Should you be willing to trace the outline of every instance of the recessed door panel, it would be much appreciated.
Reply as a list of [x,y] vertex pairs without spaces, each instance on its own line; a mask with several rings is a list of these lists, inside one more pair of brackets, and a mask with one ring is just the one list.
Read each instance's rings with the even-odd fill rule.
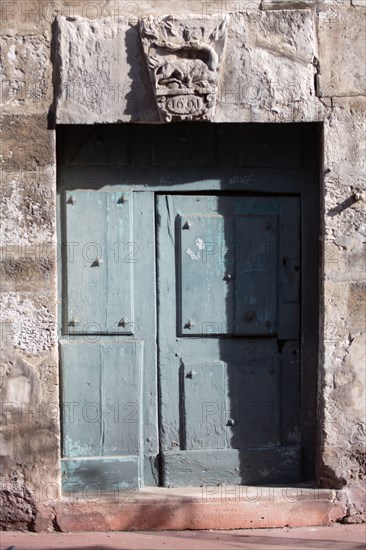
[[[265,205],[268,209],[272,202],[264,199],[246,205],[244,200],[238,199],[235,207],[226,199],[221,200],[223,210],[221,214],[213,212],[211,205],[214,199],[212,197],[206,200],[195,198],[191,208],[202,213],[185,214],[177,217],[178,227],[176,236],[179,248],[179,255],[176,259],[179,291],[180,326],[179,330],[182,335],[239,334],[275,334],[277,330],[278,284],[278,218],[276,214],[255,214],[256,210],[261,210]],[[253,213],[243,214],[234,211],[249,208],[251,204]]]
[[90,343],[81,340],[71,341],[61,341],[62,395],[63,410],[62,419],[62,437],[63,457],[62,461],[63,487],[66,492],[92,490],[96,492],[108,490],[135,488],[139,487],[141,476],[141,412],[142,384],[143,343],[131,340],[124,343],[107,341]]
[[64,406],[63,415],[63,451],[65,458],[80,457],[126,455],[138,455],[139,446],[141,383],[141,370],[143,359],[143,343],[136,341],[130,341],[123,343],[100,342],[88,343],[79,340],[75,342],[61,341],[61,355],[63,378],[63,387],[62,394]]

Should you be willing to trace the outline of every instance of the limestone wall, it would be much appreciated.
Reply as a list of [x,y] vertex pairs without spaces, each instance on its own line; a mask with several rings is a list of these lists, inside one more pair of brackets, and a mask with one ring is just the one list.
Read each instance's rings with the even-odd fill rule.
[[2,399],[0,443],[1,463],[0,492],[2,501],[0,526],[36,529],[51,528],[54,520],[53,503],[59,499],[60,473],[60,446],[58,408],[59,391],[56,313],[56,281],[57,251],[55,233],[56,166],[55,161],[55,123],[134,122],[158,122],[158,115],[135,25],[142,16],[170,14],[201,19],[229,17],[226,50],[220,75],[215,122],[286,122],[319,121],[324,123],[323,163],[321,167],[322,207],[321,325],[319,369],[318,452],[318,478],[321,485],[339,490],[347,521],[359,521],[364,515],[362,491],[365,477],[365,242],[366,238],[365,189],[365,22],[366,8],[364,0],[300,0],[244,0],[233,2],[167,1],[86,1],[3,0],[0,6],[1,34],[1,259],[1,377]]

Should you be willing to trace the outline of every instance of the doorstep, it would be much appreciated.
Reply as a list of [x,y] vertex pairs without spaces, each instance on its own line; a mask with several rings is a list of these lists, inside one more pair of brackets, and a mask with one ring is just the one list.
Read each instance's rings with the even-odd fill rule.
[[102,531],[216,529],[269,528],[312,526],[323,526],[332,524],[345,516],[344,506],[339,501],[335,490],[301,487],[276,487],[231,486],[224,485],[190,488],[145,488],[140,490],[101,495],[94,494],[65,496],[55,504],[42,505],[37,516],[36,531],[46,530],[52,513],[54,528],[63,532]]

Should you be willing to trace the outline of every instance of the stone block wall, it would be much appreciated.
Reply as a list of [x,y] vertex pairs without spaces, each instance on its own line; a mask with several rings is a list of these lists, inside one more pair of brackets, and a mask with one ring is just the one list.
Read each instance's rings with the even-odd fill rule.
[[141,16],[171,14],[201,19],[230,17],[227,43],[231,61],[223,63],[214,122],[290,122],[317,121],[323,123],[323,160],[321,170],[322,202],[321,325],[319,367],[318,438],[318,481],[321,486],[337,489],[345,508],[345,522],[365,520],[364,495],[365,467],[365,249],[366,232],[365,185],[366,85],[364,40],[366,8],[364,0],[285,1],[277,0],[243,0],[235,2],[217,2],[152,0],[87,2],[32,0],[3,1],[0,6],[1,139],[1,364],[0,379],[2,395],[0,443],[1,464],[0,485],[0,527],[22,529],[51,529],[56,519],[53,505],[60,497],[59,389],[56,308],[57,245],[55,235],[56,160],[55,155],[55,123],[158,122],[158,116],[138,42],[137,22]]

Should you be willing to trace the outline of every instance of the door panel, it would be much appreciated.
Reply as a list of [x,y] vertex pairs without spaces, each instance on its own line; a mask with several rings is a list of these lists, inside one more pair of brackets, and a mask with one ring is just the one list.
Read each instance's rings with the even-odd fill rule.
[[239,148],[239,162],[241,166],[254,167],[258,166],[275,168],[276,167],[301,167],[303,162],[302,153],[302,148],[299,139],[294,139],[294,135],[289,132],[285,125],[279,125],[269,124],[267,125],[256,125],[252,128],[251,135],[245,139],[241,140]]
[[[65,406],[63,437],[63,449],[66,457],[85,457],[109,455],[139,454],[139,406],[141,390],[141,370],[143,359],[143,342],[130,341],[124,344],[105,342],[101,343],[69,342],[61,342],[61,355],[63,375],[63,386],[62,395]],[[77,384],[74,380],[77,372]]]
[[[283,422],[282,393],[284,389],[283,374],[293,367],[290,377],[298,391],[299,373],[290,355],[282,353],[287,342],[279,341],[279,328],[288,326],[279,322],[279,303],[297,299],[296,292],[287,294],[279,290],[278,280],[281,267],[292,270],[295,288],[298,283],[297,274],[282,257],[279,251],[293,249],[292,261],[300,262],[299,201],[297,197],[245,197],[166,195],[157,197],[158,235],[158,300],[161,437],[164,484],[169,485],[185,484],[179,473],[185,469],[194,485],[213,480],[217,474],[215,463],[227,460],[232,466],[231,476],[226,472],[227,481],[251,483],[293,481],[301,476],[301,450],[297,440],[283,430],[292,428],[287,420]],[[279,465],[281,453],[288,466],[288,473],[283,478],[283,467]],[[265,467],[269,460],[274,460],[277,466]],[[296,416],[297,401],[292,400],[293,412]],[[291,448],[285,445],[288,440],[294,444]],[[256,459],[258,468],[252,467]]]
[[[277,322],[278,249],[278,230],[277,215],[261,214],[240,214],[240,205],[237,204],[238,214],[232,211],[229,198],[221,198],[220,204],[226,215],[212,213],[183,215],[177,218],[179,230],[178,238],[180,275],[179,279],[181,302],[181,322],[180,331],[181,335],[216,334],[276,334]],[[261,199],[259,207],[264,210],[273,208],[273,200]],[[241,202],[241,207],[245,209],[249,207]],[[259,208],[257,203],[253,209]],[[246,203],[254,202],[249,199]]]
[[[141,453],[141,414],[143,343],[131,340],[123,344],[107,341],[92,343],[78,341],[61,341],[61,365],[63,376],[62,392],[63,412],[62,440],[63,446],[63,474],[67,485],[75,488],[95,483],[96,472],[100,473],[105,465],[105,472],[99,481],[99,488],[103,485],[104,489],[124,488],[137,485],[139,477],[139,464]],[[111,460],[112,455],[117,458]]]
[[[279,314],[278,319],[278,338],[284,340],[296,340],[300,338],[300,294],[301,252],[298,243],[301,228],[300,219],[300,199],[289,199],[282,201],[283,214],[279,226],[280,243],[281,241],[278,275]],[[294,215],[293,206],[293,200],[296,200],[296,215]]]
[[116,332],[126,334],[133,333],[133,271],[133,262],[120,261],[118,246],[131,244],[132,238],[132,193],[128,191],[119,192],[95,191],[71,191],[64,194],[64,205],[66,221],[66,282],[67,296],[65,314],[65,331],[73,333],[106,333]]

